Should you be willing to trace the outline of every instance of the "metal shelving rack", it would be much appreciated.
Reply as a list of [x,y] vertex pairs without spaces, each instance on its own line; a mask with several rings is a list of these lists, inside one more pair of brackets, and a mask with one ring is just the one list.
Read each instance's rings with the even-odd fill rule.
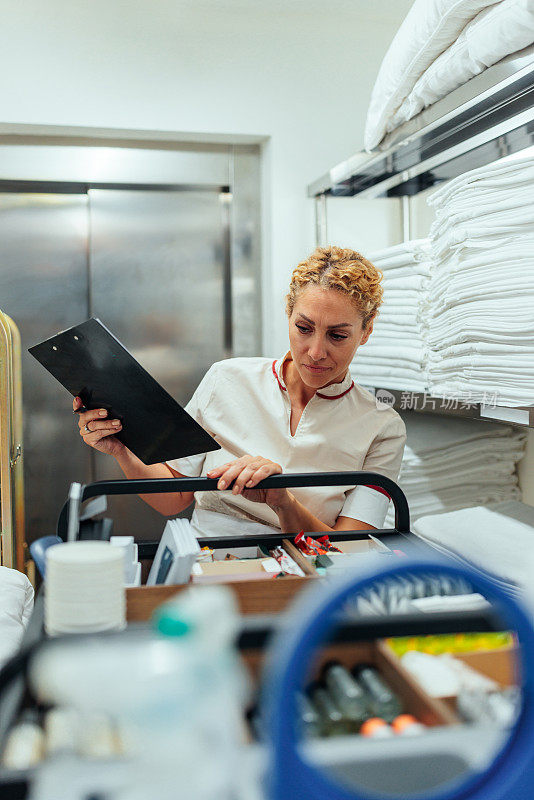
[[[386,138],[385,148],[368,155],[360,152],[334,167],[308,186],[308,196],[315,199],[317,244],[324,244],[327,240],[327,217],[326,198],[356,196],[360,199],[383,197],[400,197],[402,204],[403,230],[410,231],[408,198],[439,183],[534,145],[534,44],[519,52],[512,54],[486,70],[402,125]],[[509,423],[534,428],[534,407],[509,408],[490,404],[453,402],[423,393],[403,391],[386,386],[373,389],[384,388],[394,396],[393,408]]]

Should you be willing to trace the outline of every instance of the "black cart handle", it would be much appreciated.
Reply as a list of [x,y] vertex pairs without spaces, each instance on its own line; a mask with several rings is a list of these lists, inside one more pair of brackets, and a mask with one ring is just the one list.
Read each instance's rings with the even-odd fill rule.
[[[281,488],[296,488],[320,486],[366,486],[380,490],[393,501],[395,512],[395,530],[399,533],[410,533],[410,520],[407,499],[400,487],[394,481],[379,473],[360,471],[344,471],[342,472],[288,473],[273,475],[259,482],[254,489]],[[81,502],[95,496],[106,495],[117,495],[209,491],[217,490],[218,479],[182,477],[182,478],[148,479],[128,479],[100,481],[82,486]],[[62,507],[57,526],[57,535],[65,541],[67,537],[68,501]],[[231,489],[232,483],[226,490]]]

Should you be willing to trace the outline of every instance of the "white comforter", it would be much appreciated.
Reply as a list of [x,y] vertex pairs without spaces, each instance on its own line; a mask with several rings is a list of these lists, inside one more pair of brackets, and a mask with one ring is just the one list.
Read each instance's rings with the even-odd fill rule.
[[368,113],[364,140],[366,149],[370,151],[380,144],[387,147],[387,134],[422,110],[509,54],[514,53],[534,42],[534,0],[416,0],[387,52],[380,69],[372,95]]
[[16,570],[0,566],[0,667],[15,653],[19,646],[23,634],[33,609],[34,593],[33,587],[26,575]]

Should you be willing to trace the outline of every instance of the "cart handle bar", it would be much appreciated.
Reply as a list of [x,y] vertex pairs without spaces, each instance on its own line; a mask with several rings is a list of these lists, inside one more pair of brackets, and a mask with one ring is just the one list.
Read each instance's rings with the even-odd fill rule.
[[[365,486],[379,490],[393,501],[395,512],[395,528],[398,533],[410,533],[410,520],[407,499],[401,488],[391,479],[378,473],[362,471],[342,471],[344,472],[288,473],[274,475],[264,479],[256,485],[254,489],[281,488],[297,488],[319,486]],[[126,479],[102,481],[82,485],[81,502],[95,496],[106,495],[148,494],[155,493],[208,491],[217,490],[218,479],[181,477],[181,478],[149,479]],[[68,500],[60,512],[57,528],[57,535],[65,541],[67,534]],[[225,491],[231,490],[232,484]]]

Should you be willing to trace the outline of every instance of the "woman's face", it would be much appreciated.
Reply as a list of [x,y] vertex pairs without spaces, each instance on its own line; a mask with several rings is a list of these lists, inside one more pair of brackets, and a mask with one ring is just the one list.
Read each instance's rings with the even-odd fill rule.
[[371,334],[373,325],[369,323],[365,331],[362,327],[362,316],[349,296],[335,289],[325,289],[313,284],[303,289],[297,296],[293,310],[289,320],[289,331],[290,347],[294,365],[301,379],[307,387],[317,390],[330,384],[342,381],[359,345],[364,344]]

